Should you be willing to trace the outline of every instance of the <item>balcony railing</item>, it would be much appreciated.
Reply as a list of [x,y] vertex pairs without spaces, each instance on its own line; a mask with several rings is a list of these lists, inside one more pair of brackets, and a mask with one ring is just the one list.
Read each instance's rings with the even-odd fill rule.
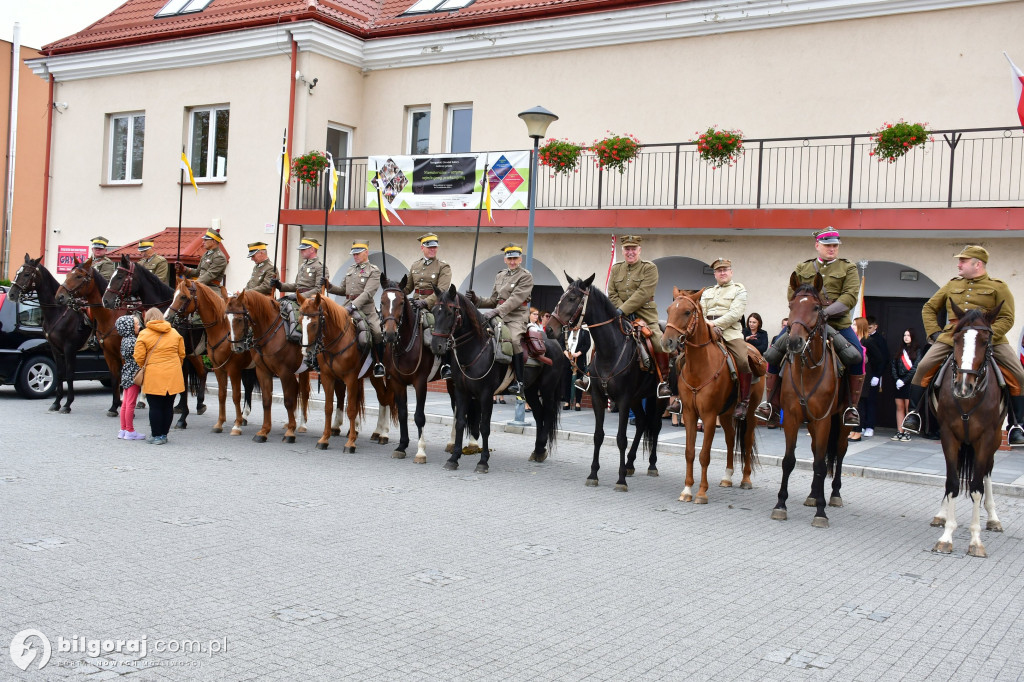
[[[567,175],[553,174],[542,165],[538,172],[537,208],[541,209],[718,208],[805,208],[1007,206],[1024,204],[1024,129],[1015,127],[933,131],[930,140],[894,163],[881,162],[869,154],[873,147],[869,134],[796,138],[745,139],[745,153],[734,166],[715,169],[699,158],[694,142],[643,145],[639,155],[623,174],[597,169],[593,155],[585,152],[578,171]],[[342,159],[337,209],[365,209],[366,158]],[[303,188],[296,195],[296,208],[324,210],[323,191]]]

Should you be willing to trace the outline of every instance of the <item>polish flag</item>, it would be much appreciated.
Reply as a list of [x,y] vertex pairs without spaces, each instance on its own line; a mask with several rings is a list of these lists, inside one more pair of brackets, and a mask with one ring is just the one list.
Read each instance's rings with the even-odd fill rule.
[[1004,51],[1004,55],[1010,63],[1013,77],[1014,97],[1018,117],[1022,126],[1024,126],[1024,73],[1013,62]]

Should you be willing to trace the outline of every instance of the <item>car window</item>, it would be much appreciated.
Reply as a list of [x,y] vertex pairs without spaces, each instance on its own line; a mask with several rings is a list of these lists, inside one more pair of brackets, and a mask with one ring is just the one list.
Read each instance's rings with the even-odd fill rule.
[[42,311],[37,301],[29,300],[21,300],[18,306],[18,325],[25,327],[41,327],[43,319]]

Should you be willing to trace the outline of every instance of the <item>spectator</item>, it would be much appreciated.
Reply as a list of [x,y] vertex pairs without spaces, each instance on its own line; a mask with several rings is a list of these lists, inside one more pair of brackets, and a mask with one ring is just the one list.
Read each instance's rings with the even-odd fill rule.
[[134,417],[137,399],[142,388],[134,383],[134,379],[140,368],[134,358],[134,350],[140,327],[139,318],[135,315],[125,315],[118,318],[115,322],[115,329],[121,337],[121,351],[123,363],[120,381],[120,386],[123,391],[122,402],[120,409],[120,427],[118,438],[128,440],[145,440],[145,435],[136,431],[134,427]]
[[748,331],[744,341],[754,346],[757,350],[763,354],[768,348],[769,342],[766,331],[763,328],[763,321],[761,316],[755,312],[748,315],[747,322]]
[[[575,351],[570,351],[568,347],[563,350],[564,354],[571,362],[563,386],[564,394],[569,401],[563,404],[563,410],[573,409],[577,411],[581,410],[582,393],[575,385],[575,380],[585,375],[588,367],[588,357],[592,344],[589,332],[586,328],[580,328],[575,339]],[[572,365],[574,359],[576,370],[574,371]],[[574,341],[570,336],[569,342]]]
[[895,381],[896,389],[895,403],[896,407],[896,420],[898,431],[890,440],[906,442],[911,441],[911,435],[902,429],[902,423],[907,411],[909,403],[909,386],[923,355],[922,350],[916,339],[916,335],[912,328],[904,331],[900,352],[891,362],[891,374]]
[[[856,317],[853,322],[853,327],[858,339],[861,343],[863,355],[864,371],[867,372],[867,351],[865,342],[869,334],[869,326],[866,318],[862,317]],[[862,430],[866,427],[862,426],[854,427],[847,440],[855,442],[862,440],[862,437],[870,437],[870,435]]]
[[151,307],[145,314],[146,328],[139,333],[134,352],[134,359],[145,371],[142,391],[147,395],[150,411],[151,436],[145,440],[156,445],[166,444],[168,434],[173,418],[173,405],[175,397],[185,389],[181,365],[185,355],[184,341],[180,334],[164,319],[159,309]]
[[890,355],[886,338],[879,330],[876,318],[870,316],[866,319],[868,327],[868,336],[861,341],[867,355],[866,380],[869,384],[868,390],[864,392],[861,403],[862,424],[864,437],[870,437],[874,435],[874,427],[877,422],[877,403],[878,395],[882,388],[882,378],[890,366]]
[[[780,331],[770,340],[773,345],[776,341],[776,340],[788,331],[788,317],[782,319]],[[779,424],[774,421],[776,420],[770,420],[767,425],[767,429],[775,429],[779,428]],[[769,372],[775,373],[779,373],[779,367],[773,365],[769,365]],[[764,399],[768,399],[767,395]]]

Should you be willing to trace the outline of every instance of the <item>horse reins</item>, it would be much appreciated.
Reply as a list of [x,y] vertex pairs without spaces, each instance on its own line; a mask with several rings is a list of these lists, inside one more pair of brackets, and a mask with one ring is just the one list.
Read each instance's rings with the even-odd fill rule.
[[[828,354],[826,346],[826,335],[825,328],[827,324],[819,305],[817,321],[813,327],[809,327],[800,320],[792,319],[789,324],[801,326],[808,331],[808,340],[804,348],[799,354],[801,361],[801,366],[813,370],[823,366]],[[804,391],[803,378],[801,373],[801,387],[797,387],[793,369],[789,373],[790,381],[806,417],[812,422],[821,420],[830,415],[838,399],[840,382],[838,370],[834,368],[836,385],[827,408],[820,417],[815,417],[810,413],[808,405],[808,397],[817,392],[825,377],[825,370],[820,373],[813,387],[808,391]],[[811,353],[811,342],[815,336],[820,336],[822,343],[822,353],[818,361],[814,362]],[[787,358],[795,354],[787,350]],[[839,362],[837,357],[832,365],[834,366]]]

